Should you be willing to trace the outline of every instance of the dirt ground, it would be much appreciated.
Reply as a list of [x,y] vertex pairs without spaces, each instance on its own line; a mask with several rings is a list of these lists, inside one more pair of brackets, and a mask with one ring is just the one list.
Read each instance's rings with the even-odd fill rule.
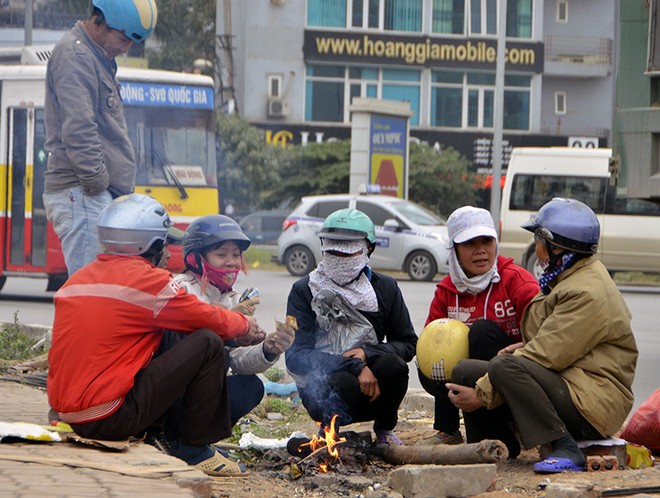
[[[328,473],[319,473],[316,464],[308,466],[306,461],[298,467],[304,470],[303,475],[294,479],[291,475],[292,463],[298,462],[300,458],[290,456],[284,448],[260,451],[252,450],[231,451],[233,455],[248,465],[251,474],[245,478],[214,478],[214,497],[240,498],[304,496],[309,497],[356,497],[373,498],[402,496],[388,486],[388,475],[395,467],[376,457],[371,457],[367,462],[345,462],[333,465]],[[532,473],[532,465],[539,460],[538,449],[524,450],[516,460],[497,463],[497,477],[490,490],[480,496],[485,498],[545,496],[544,486],[550,483],[591,483],[598,490],[612,494],[614,489],[618,490],[656,486],[660,486],[660,468],[656,466],[651,468],[596,472],[575,472],[543,476]],[[280,420],[270,420],[263,410],[250,413],[252,424],[243,426],[243,432],[251,432],[256,428],[262,437],[269,437],[263,434],[275,434],[277,439],[296,430],[311,436],[317,433],[317,426],[305,416],[304,409],[294,402],[298,414],[294,417],[287,415]],[[401,410],[396,433],[406,445],[413,445],[419,440],[433,435],[431,414],[418,410],[408,412]],[[359,432],[371,430],[371,424],[355,424],[342,429]],[[628,491],[618,494],[631,496],[636,493]]]

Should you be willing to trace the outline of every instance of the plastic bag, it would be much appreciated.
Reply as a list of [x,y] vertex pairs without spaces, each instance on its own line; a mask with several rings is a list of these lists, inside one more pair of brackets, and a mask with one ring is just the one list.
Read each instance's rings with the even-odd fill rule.
[[650,449],[655,453],[660,452],[660,387],[650,395],[640,406],[633,415],[620,436],[627,441],[641,445]]
[[351,349],[366,345],[376,345],[378,341],[375,331],[371,323],[360,313],[354,309],[341,295],[329,290],[322,290],[312,299],[311,306],[316,315],[318,324],[321,329],[315,344],[317,350],[333,354],[341,354]]

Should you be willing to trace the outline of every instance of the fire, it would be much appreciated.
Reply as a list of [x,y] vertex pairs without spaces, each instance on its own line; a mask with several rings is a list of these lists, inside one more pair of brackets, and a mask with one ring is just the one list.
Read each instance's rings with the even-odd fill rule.
[[[339,459],[339,454],[336,445],[347,440],[345,437],[338,437],[338,433],[336,432],[335,423],[338,415],[334,415],[332,418],[331,423],[329,427],[324,427],[324,437],[313,436],[311,441],[300,446],[309,446],[313,453],[323,447],[327,447],[327,451],[330,456],[336,459]],[[320,464],[320,468],[322,472],[327,472],[328,466],[325,464]]]

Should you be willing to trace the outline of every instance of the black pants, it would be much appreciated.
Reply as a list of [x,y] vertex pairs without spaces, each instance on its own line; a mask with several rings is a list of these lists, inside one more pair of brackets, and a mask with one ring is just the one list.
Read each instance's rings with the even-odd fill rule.
[[577,440],[604,438],[581,414],[574,405],[565,382],[559,374],[521,356],[507,355],[493,357],[490,361],[472,360],[465,360],[458,363],[454,370],[454,382],[473,387],[478,379],[487,373],[494,388],[503,395],[507,403],[491,411],[484,408],[464,414],[468,442],[475,442],[484,439],[500,439],[510,432],[510,422],[514,421],[519,431],[524,447],[529,448],[548,443],[568,434]]
[[97,421],[81,424],[72,424],[73,431],[84,437],[111,440],[119,440],[143,433],[146,428],[165,415],[178,399],[182,398],[182,409],[176,421],[182,443],[194,446],[209,444],[231,435],[230,412],[229,408],[224,344],[221,338],[211,330],[201,329],[186,336],[154,359],[136,375],[134,385],[127,394],[121,407],[109,417]]
[[[471,327],[468,335],[470,359],[488,360],[496,356],[498,351],[513,343],[510,337],[494,322],[487,320],[479,319]],[[434,430],[450,433],[458,431],[460,423],[459,409],[452,404],[448,397],[448,391],[443,382],[433,381],[420,374],[420,383],[425,390],[435,397]]]
[[335,426],[343,426],[353,422],[374,421],[373,430],[393,430],[398,420],[398,409],[406,393],[408,384],[408,367],[401,357],[393,353],[382,356],[368,365],[378,381],[380,396],[373,402],[361,392],[357,376],[347,371],[337,372],[322,380],[315,379],[304,387],[300,392],[302,401],[312,419],[329,427],[333,415],[339,415]]
[[230,404],[231,422],[232,426],[236,424],[238,420],[250,412],[262,401],[265,391],[263,381],[256,375],[246,375],[232,374],[227,376],[227,380]]

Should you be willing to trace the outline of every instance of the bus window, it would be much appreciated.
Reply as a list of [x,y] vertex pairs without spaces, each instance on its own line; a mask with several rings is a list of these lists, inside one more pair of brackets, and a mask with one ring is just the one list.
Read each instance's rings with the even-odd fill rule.
[[176,174],[182,185],[200,185],[199,179],[195,175],[190,175],[193,181],[188,181],[185,175],[175,173],[178,169],[172,166],[184,166],[194,172],[200,171],[203,177],[202,186],[217,187],[215,148],[215,125],[212,111],[195,109],[131,107],[126,106],[125,113],[130,136],[135,147],[138,166],[136,181],[137,185],[167,185],[172,183],[170,176]]

